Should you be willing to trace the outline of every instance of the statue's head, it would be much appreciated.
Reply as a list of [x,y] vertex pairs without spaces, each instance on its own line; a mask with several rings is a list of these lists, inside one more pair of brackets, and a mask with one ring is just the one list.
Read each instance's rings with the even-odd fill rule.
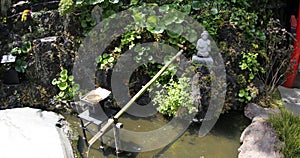
[[201,38],[205,40],[209,39],[208,38],[208,34],[209,35],[207,31],[203,31],[202,35],[201,33]]

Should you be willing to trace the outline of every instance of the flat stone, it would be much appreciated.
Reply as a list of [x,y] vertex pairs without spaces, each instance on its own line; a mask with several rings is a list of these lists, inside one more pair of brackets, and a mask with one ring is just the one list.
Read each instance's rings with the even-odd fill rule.
[[266,119],[267,120],[269,115],[273,115],[281,112],[280,111],[279,109],[265,108],[262,107],[253,103],[248,103],[244,110],[244,112],[245,116],[249,118],[249,119],[253,119],[255,117],[259,116]]
[[295,114],[300,114],[300,89],[294,88],[287,88],[280,86],[278,88],[280,92],[282,99],[284,105],[287,109]]
[[17,158],[21,157],[40,158],[59,158],[74,157],[70,143],[67,137],[60,127],[55,126],[58,122],[63,117],[53,112],[42,111],[38,109],[26,108],[17,108],[15,109],[0,110],[0,148],[1,150],[0,157],[7,158]]

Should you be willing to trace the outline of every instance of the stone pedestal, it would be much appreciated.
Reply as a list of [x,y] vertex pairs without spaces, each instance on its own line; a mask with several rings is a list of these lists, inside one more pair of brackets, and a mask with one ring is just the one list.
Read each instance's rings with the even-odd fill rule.
[[200,57],[196,55],[193,55],[192,60],[193,63],[202,64],[208,66],[209,66],[213,65],[213,61],[212,57],[209,56],[205,57]]

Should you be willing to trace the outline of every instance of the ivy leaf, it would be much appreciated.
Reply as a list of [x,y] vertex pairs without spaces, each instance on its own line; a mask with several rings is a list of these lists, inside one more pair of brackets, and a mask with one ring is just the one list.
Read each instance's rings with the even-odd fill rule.
[[254,79],[255,75],[252,73],[249,74],[249,79],[252,80]]
[[195,30],[191,30],[187,32],[189,33],[185,36],[187,39],[188,40],[191,42],[195,42],[198,38],[197,33]]
[[24,53],[28,53],[31,49],[31,42],[27,41],[28,42],[24,42],[21,48],[21,52]]
[[[184,29],[182,25],[176,24],[171,25],[168,29],[170,30],[169,33],[171,32],[171,37],[176,38],[180,36],[183,32]],[[176,34],[178,35],[175,35]]]
[[244,90],[240,90],[239,94],[237,95],[240,97],[244,97],[245,95],[245,91]]
[[182,23],[185,19],[185,15],[183,14],[177,14],[176,17],[177,17],[175,21],[175,23],[180,23],[178,24]]
[[63,91],[59,92],[58,96],[62,98],[63,96],[64,98],[65,93],[66,92]]
[[188,15],[191,11],[192,6],[188,4],[189,5],[184,5],[183,7],[183,11],[187,13]]
[[96,20],[92,20],[90,24],[92,25],[90,26],[95,26],[97,24]]
[[168,11],[170,8],[170,6],[168,5],[164,5],[160,7],[159,8],[159,12],[163,12],[163,13]]
[[56,85],[58,82],[56,78],[54,79],[53,79],[51,83],[53,84],[51,85]]
[[139,0],[131,0],[130,2],[131,6],[136,5],[138,4]]
[[17,47],[16,47],[12,49],[10,53],[14,55],[21,54],[21,50]]
[[68,71],[69,70],[65,69],[60,72],[60,76],[67,76]]
[[61,82],[66,82],[68,78],[68,76],[63,76],[60,78]]
[[142,23],[144,20],[143,15],[137,11],[135,10],[133,10],[133,15],[132,16],[135,22]]
[[102,61],[102,56],[98,56],[96,59],[96,63],[101,63]]
[[79,90],[80,89],[80,85],[78,84],[74,84],[73,87],[73,91],[75,91],[75,92]]
[[19,58],[16,62],[15,70],[22,73],[25,73],[26,67],[27,69],[27,65],[26,61],[20,59]]
[[149,16],[147,19],[147,24],[148,22],[149,26],[154,27],[157,25],[157,17],[155,16]]
[[68,84],[67,82],[61,82],[61,84],[60,82],[58,86],[61,91],[64,91],[66,88],[67,90]]
[[114,62],[114,57],[110,57],[108,60],[109,64],[110,63]]
[[142,59],[141,56],[135,56],[135,59],[137,62],[141,60]]
[[246,99],[249,101],[251,101],[252,97],[250,96],[246,96]]
[[176,21],[177,17],[172,15],[173,14],[168,13],[170,14],[167,14],[163,17],[161,21],[166,25],[169,25]]
[[201,7],[200,1],[193,1],[192,4],[192,8],[195,10],[200,10],[200,5]]
[[148,60],[152,61],[150,60],[153,60],[153,56],[149,56],[148,59]]
[[68,79],[70,82],[74,81],[74,76],[72,75],[68,77]]
[[218,13],[218,9],[216,8],[212,8],[211,11],[213,15],[219,14]]
[[106,53],[103,54],[103,59],[108,58],[110,56]]
[[82,28],[87,28],[87,24],[85,20],[82,20],[81,23]]
[[155,27],[154,33],[156,34],[160,34],[164,32],[164,28],[162,27]]
[[175,32],[168,30],[167,31],[168,36],[170,36],[172,38],[178,38],[180,35]]

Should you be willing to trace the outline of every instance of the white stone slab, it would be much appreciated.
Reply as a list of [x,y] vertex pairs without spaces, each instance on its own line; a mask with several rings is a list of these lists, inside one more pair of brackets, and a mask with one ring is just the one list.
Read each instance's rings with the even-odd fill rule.
[[17,108],[15,109],[0,110],[0,150],[1,148],[0,157],[3,158],[22,158],[20,157],[29,158],[64,158],[66,154],[63,148],[64,142],[60,139],[61,135],[58,128],[55,125],[61,117],[55,113],[51,112],[42,111],[38,109],[26,108]]

